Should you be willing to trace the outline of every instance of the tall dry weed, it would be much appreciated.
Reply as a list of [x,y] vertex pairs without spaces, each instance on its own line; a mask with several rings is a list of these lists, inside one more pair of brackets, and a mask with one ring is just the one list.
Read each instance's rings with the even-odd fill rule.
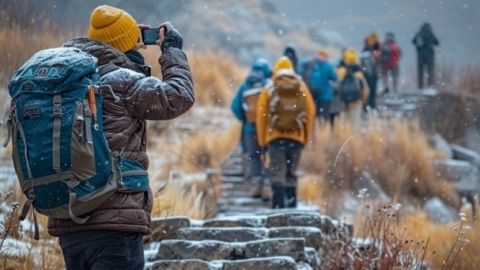
[[[411,235],[417,241],[426,241],[427,233],[431,236],[430,241],[430,250],[436,254],[429,259],[429,266],[433,269],[447,269],[464,270],[477,269],[480,262],[480,258],[478,255],[480,251],[480,223],[472,226],[470,223],[472,219],[467,215],[466,221],[463,224],[463,229],[473,227],[467,231],[460,233],[460,224],[441,225],[431,221],[424,212],[417,212],[410,215],[404,215],[401,219],[399,226],[412,231]],[[456,241],[458,236],[465,237],[466,241],[462,242]],[[453,252],[453,254],[447,259],[449,252]],[[466,214],[470,211],[466,209]],[[463,247],[459,247],[463,242]],[[457,258],[453,261],[456,254]]]

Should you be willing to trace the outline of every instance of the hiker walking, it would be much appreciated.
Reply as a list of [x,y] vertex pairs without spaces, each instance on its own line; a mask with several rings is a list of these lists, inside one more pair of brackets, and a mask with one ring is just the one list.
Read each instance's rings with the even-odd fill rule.
[[232,102],[231,107],[233,114],[242,122],[242,136],[245,146],[245,150],[247,157],[246,165],[248,166],[247,173],[247,178],[252,186],[251,195],[254,198],[262,198],[265,202],[271,199],[271,187],[268,185],[262,162],[263,149],[258,144],[256,127],[257,105],[258,99],[265,85],[269,83],[272,73],[267,61],[260,57],[253,62],[251,70],[246,79],[240,86]]
[[330,106],[333,99],[334,93],[331,83],[335,83],[337,80],[337,75],[332,65],[328,61],[328,53],[324,50],[319,50],[317,54],[313,58],[302,61],[302,62],[299,66],[298,74],[301,74],[303,80],[308,87],[316,105],[316,117],[322,121],[330,122]]
[[356,127],[360,125],[363,105],[369,94],[369,89],[362,72],[356,52],[354,49],[346,49],[343,55],[343,60],[344,66],[342,66],[337,69],[338,79],[339,80],[338,89],[340,100],[346,104],[346,108],[345,115],[346,121],[350,123],[352,127]]
[[298,64],[297,66],[298,60],[298,58],[296,52],[295,47],[293,43],[290,43],[286,45],[283,56],[284,55],[285,56],[291,61],[295,72],[298,70]]
[[[380,44],[379,39],[377,33],[373,32],[372,32],[365,38],[363,51],[368,51],[380,53]],[[377,58],[378,55],[374,56]]]
[[360,64],[362,72],[370,90],[368,98],[366,104],[365,102],[364,111],[368,107],[372,109],[376,108],[377,83],[379,74],[378,69],[378,60],[380,53],[380,45],[378,39],[377,33],[371,33],[365,40],[364,48],[360,55]]
[[423,90],[424,84],[424,76],[426,71],[427,85],[429,86],[433,86],[435,77],[434,62],[434,47],[439,45],[439,41],[433,33],[431,25],[427,22],[422,24],[420,29],[414,37],[412,41],[417,50],[417,60],[418,88]]
[[395,40],[395,36],[392,32],[386,33],[386,38],[384,42],[381,47],[380,54],[380,66],[382,78],[384,89],[384,93],[388,93],[391,89],[394,93],[397,91],[399,75],[399,63],[401,56],[401,51]]
[[259,145],[267,149],[266,155],[269,162],[268,173],[272,187],[273,194],[272,199],[272,208],[295,208],[297,204],[296,190],[297,186],[297,180],[296,171],[304,145],[309,142],[313,127],[315,112],[314,102],[307,87],[294,71],[292,62],[286,57],[281,57],[276,64],[271,83],[264,88],[259,99],[257,109],[257,133]]
[[[161,24],[158,31],[159,37],[156,43],[162,53],[158,60],[162,68],[164,82],[150,75],[150,70],[138,50],[146,47],[139,39],[140,29],[148,26],[139,25],[127,12],[107,5],[96,7],[91,16],[87,38],[76,38],[65,43],[62,48],[51,49],[37,56],[46,60],[32,65],[33,72],[18,75],[30,77],[28,91],[70,90],[54,96],[52,105],[45,105],[40,108],[34,101],[38,102],[47,95],[30,95],[31,105],[16,103],[16,107],[32,117],[21,121],[27,121],[23,127],[27,129],[38,119],[53,119],[53,157],[37,159],[32,153],[48,153],[47,149],[52,143],[40,144],[38,149],[28,149],[31,153],[19,153],[22,166],[26,164],[27,180],[37,177],[36,181],[27,181],[36,187],[28,190],[36,193],[34,207],[44,211],[62,201],[66,204],[53,209],[48,221],[48,233],[59,238],[67,269],[144,269],[144,255],[142,237],[151,234],[151,215],[153,200],[147,172],[149,161],[146,151],[146,120],[162,120],[173,119],[189,110],[194,103],[193,81],[186,56],[182,50],[183,38],[169,22]],[[90,212],[77,215],[82,209],[75,206],[81,203],[76,197],[96,190],[103,191],[95,175],[100,173],[109,175],[113,172],[112,178],[105,184],[107,188],[112,187],[111,192],[105,194],[101,205]],[[83,85],[93,83],[99,84],[89,89],[87,102]],[[32,145],[44,133],[38,132],[25,149]],[[104,151],[97,142],[104,143],[107,157],[96,155]],[[71,218],[59,218],[51,217],[64,212]],[[45,124],[33,126],[36,131],[49,127]],[[39,197],[40,193],[46,190],[51,197]],[[38,164],[46,164],[53,161],[53,166],[44,166],[38,169]],[[82,197],[87,208],[91,197]],[[31,133],[25,131],[23,139],[28,140]],[[57,52],[58,56],[48,57],[49,52]],[[99,160],[88,158],[95,153],[95,158],[107,158]],[[53,176],[35,176],[51,172]],[[36,83],[42,81],[37,90]],[[76,57],[83,60],[75,62]],[[65,65],[70,62],[76,66]],[[74,124],[68,127],[69,121]],[[13,143],[20,141],[14,138]]]

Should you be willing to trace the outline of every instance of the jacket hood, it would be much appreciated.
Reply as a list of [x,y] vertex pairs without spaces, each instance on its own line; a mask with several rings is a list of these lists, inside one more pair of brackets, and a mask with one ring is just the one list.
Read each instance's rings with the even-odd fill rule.
[[271,70],[267,60],[263,58],[258,58],[253,62],[251,70],[251,74],[253,72],[259,72],[263,73],[264,80],[272,76],[272,70]]

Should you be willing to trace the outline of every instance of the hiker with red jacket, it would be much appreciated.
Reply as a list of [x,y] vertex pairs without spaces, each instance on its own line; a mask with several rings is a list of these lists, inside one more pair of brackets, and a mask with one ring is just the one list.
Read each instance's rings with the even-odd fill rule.
[[[146,120],[166,120],[176,118],[190,109],[194,103],[193,81],[186,55],[182,50],[183,38],[169,22],[160,25],[159,38],[156,43],[161,52],[158,62],[162,67],[163,81],[149,74],[149,68],[145,66],[144,59],[138,50],[146,47],[139,39],[140,33],[139,26],[133,17],[123,10],[104,5],[96,8],[91,15],[87,38],[77,38],[69,41],[62,46],[76,48],[97,58],[99,66],[111,63],[118,67],[101,77],[102,85],[107,85],[109,90],[102,91],[103,103],[103,126],[108,145],[111,151],[125,160],[130,160],[147,171],[149,162],[146,150]],[[59,238],[67,269],[94,269],[98,270],[117,269],[134,269],[143,270],[144,266],[143,236],[151,234],[151,215],[153,200],[147,176],[145,186],[148,191],[137,192],[125,190],[117,191],[101,206],[89,214],[85,223],[79,224],[70,219],[60,219],[48,218],[48,233]]]
[[[384,42],[381,47],[380,56],[380,68],[384,89],[384,93],[388,93],[391,89],[394,93],[397,91],[399,75],[399,63],[401,56],[401,51],[395,40],[395,36],[392,32],[386,33],[386,38]],[[390,86],[390,81],[392,82]]]
[[240,86],[232,102],[231,107],[233,113],[237,119],[241,121],[242,125],[242,146],[247,157],[247,164],[246,177],[252,186],[251,195],[254,198],[262,198],[265,202],[271,199],[271,189],[267,182],[261,158],[263,151],[258,143],[256,131],[256,112],[258,99],[265,85],[269,83],[272,73],[267,60],[260,58],[254,61],[250,72],[245,81]]
[[257,133],[259,145],[267,148],[268,172],[273,191],[272,202],[272,208],[295,208],[297,204],[296,192],[297,188],[297,178],[296,173],[303,147],[310,142],[310,137],[312,133],[315,115],[315,104],[307,87],[299,76],[294,71],[292,62],[286,57],[281,57],[276,64],[272,82],[265,87],[260,95],[257,107]]

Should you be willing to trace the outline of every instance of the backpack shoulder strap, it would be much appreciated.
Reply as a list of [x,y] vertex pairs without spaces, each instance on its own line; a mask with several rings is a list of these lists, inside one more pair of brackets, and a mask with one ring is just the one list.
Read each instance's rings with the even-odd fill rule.
[[120,67],[110,62],[108,64],[102,65],[98,67],[98,73],[100,76],[101,77],[108,73],[113,71],[119,69]]
[[307,83],[308,82],[310,81],[311,74],[313,67],[314,66],[316,61],[314,57],[313,59],[309,60],[306,65],[306,68],[303,73],[302,76],[303,81]]

